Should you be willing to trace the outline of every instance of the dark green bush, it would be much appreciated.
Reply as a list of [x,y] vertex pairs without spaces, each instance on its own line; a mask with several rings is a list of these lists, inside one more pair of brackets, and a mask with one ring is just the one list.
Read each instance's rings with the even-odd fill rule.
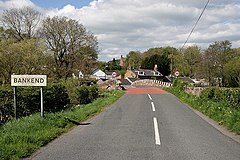
[[[74,104],[85,104],[90,103],[94,100],[99,97],[99,91],[96,85],[88,86],[86,85],[96,83],[90,80],[88,81],[81,81],[81,83],[86,82],[83,86],[79,86],[80,81],[76,80],[66,80],[68,81],[63,81],[56,83],[49,83],[47,87],[43,87],[44,108],[44,112],[56,112],[65,109],[67,105]],[[40,87],[17,87],[17,117],[21,117],[30,115],[37,112],[40,112]],[[14,117],[13,96],[13,90],[11,86],[6,86],[4,87],[0,87],[0,122],[3,123]]]
[[175,79],[173,82],[173,87],[178,89],[182,91],[184,90],[188,83],[186,81],[178,80],[180,79]]
[[57,83],[63,85],[66,87],[67,93],[69,95],[70,101],[71,104],[75,105],[79,104],[79,100],[78,100],[76,95],[77,91],[76,91],[78,87],[83,85],[90,86],[96,84],[97,81],[95,79],[83,78],[81,79],[75,79],[61,80],[61,81]]
[[[27,116],[36,112],[40,112],[40,88],[38,87],[18,87],[17,90],[17,113],[18,117]],[[53,84],[49,84],[48,86],[43,88],[43,98],[44,102],[43,103],[45,112],[55,112],[60,111],[65,108],[66,105],[70,103],[69,96],[68,96],[66,88],[62,84],[54,83]]]
[[90,103],[94,100],[99,97],[99,91],[96,85],[90,86],[83,85],[78,87],[77,86],[76,93],[76,98],[80,104],[86,104]]
[[74,105],[78,104],[78,100],[77,102],[75,94],[76,90],[76,89],[79,85],[79,80],[77,79],[71,79],[67,80],[64,80],[63,82],[63,80],[59,82],[56,83],[59,84],[60,84],[66,87],[67,93],[69,97],[71,105],[72,104],[76,104]]
[[40,88],[38,87],[17,87],[17,117],[20,117],[27,116],[33,113],[40,111]]
[[[40,112],[40,88],[38,87],[17,87],[17,117],[21,117],[30,115],[37,112]],[[64,85],[60,84],[49,84],[48,86],[43,88],[44,110],[46,112],[55,112],[63,110],[70,101],[67,91]],[[13,89],[9,86],[7,87],[1,87],[0,90],[0,122],[3,123],[14,117],[13,96]]]
[[5,86],[7,87],[0,87],[0,122],[4,123],[5,122],[12,118],[14,114],[13,103],[13,89],[9,86]]
[[240,89],[238,88],[227,88],[213,87],[209,87],[202,92],[201,97],[202,98],[207,100],[211,100],[215,102],[221,102],[225,103],[229,106],[238,109],[240,109]]
[[66,106],[66,105],[70,103],[70,100],[65,86],[61,84],[50,84],[44,91],[44,110],[47,112],[55,112],[63,110]]

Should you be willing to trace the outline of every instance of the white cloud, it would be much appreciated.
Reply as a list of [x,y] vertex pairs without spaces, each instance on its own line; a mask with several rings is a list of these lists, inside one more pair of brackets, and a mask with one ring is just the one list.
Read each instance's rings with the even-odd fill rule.
[[[77,8],[71,5],[68,5],[60,9],[54,9],[46,11],[46,15],[55,16],[53,15],[65,16],[79,20],[88,29],[98,36],[99,44],[101,51],[99,55],[99,60],[109,60],[113,58],[119,58],[121,54],[126,55],[130,50],[144,51],[151,47],[172,46],[177,48],[182,46],[186,39],[189,33],[201,12],[207,1],[180,0],[99,0],[95,0],[88,5],[82,8]],[[195,44],[205,48],[215,41],[224,40],[228,40],[232,41],[234,47],[240,47],[240,18],[240,4],[239,0],[211,0],[206,10],[198,24],[187,45]],[[12,0],[16,3],[20,0]],[[25,2],[29,2],[29,0],[25,0]],[[2,4],[0,1],[0,8]]]
[[13,8],[21,8],[27,6],[35,8],[39,8],[35,5],[29,0],[3,0],[1,1],[0,2],[0,11],[1,11]]
[[[203,8],[206,2],[200,1],[185,0],[180,2],[179,0],[164,0],[159,2],[158,0],[131,0],[109,0],[107,1],[95,1],[88,6],[77,11],[76,17],[80,18],[81,22],[98,36],[101,48],[100,59],[105,60],[113,56],[119,57],[120,53],[126,55],[131,50],[136,50],[143,51],[151,47],[169,46],[180,47],[182,46]],[[238,39],[240,32],[236,29],[239,22],[240,13],[239,15],[240,4],[236,1],[212,1],[205,12],[196,28],[194,34],[190,37],[189,44],[197,44],[204,48],[205,48],[211,43],[217,40],[226,40],[234,41],[233,43],[235,47],[240,47],[239,43],[235,43]]]

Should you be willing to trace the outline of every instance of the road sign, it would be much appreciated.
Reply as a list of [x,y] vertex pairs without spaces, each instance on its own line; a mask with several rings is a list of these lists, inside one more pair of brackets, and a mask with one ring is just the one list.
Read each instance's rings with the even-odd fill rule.
[[45,75],[11,75],[11,86],[47,86],[47,76]]
[[180,73],[178,72],[180,71],[175,71],[175,76],[178,77]]
[[11,86],[13,86],[14,94],[14,107],[15,119],[17,116],[17,108],[16,87],[21,86],[40,86],[41,88],[40,92],[41,98],[41,116],[43,117],[44,112],[43,109],[43,87],[46,86],[47,86],[47,76],[45,75],[11,75]]
[[117,75],[117,73],[115,72],[114,73],[113,71],[112,76],[114,79]]

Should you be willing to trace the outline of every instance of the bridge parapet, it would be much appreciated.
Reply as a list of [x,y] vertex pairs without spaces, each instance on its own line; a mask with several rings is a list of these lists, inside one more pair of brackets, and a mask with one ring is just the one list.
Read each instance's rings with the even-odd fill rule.
[[172,83],[159,81],[159,80],[144,79],[140,80],[138,80],[132,83],[132,85],[139,86],[152,86],[167,87],[171,87],[172,85]]

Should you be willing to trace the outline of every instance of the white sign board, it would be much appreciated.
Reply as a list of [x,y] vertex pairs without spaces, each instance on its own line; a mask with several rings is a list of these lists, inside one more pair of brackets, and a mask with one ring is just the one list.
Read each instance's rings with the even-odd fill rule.
[[180,71],[176,71],[175,73],[175,77],[176,75],[178,77],[180,73],[178,72]]
[[112,76],[114,79],[117,75],[117,73],[115,72],[114,73],[113,71]]
[[17,87],[18,86],[39,86],[44,87],[42,86],[47,86],[47,76],[45,75],[11,75],[11,86]]

